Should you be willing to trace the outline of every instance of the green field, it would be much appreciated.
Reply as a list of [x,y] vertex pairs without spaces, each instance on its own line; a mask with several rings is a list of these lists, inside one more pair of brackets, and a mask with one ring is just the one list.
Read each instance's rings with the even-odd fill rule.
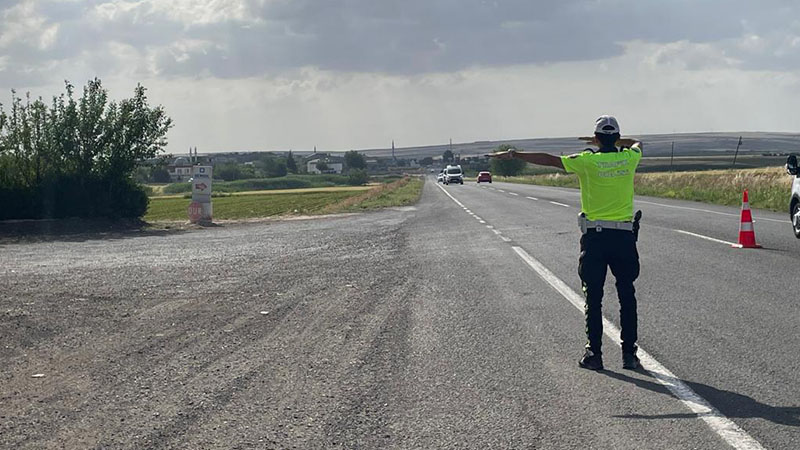
[[[213,216],[215,220],[234,220],[292,215],[301,215],[334,213],[346,211],[356,211],[393,206],[403,206],[416,202],[420,194],[423,181],[418,179],[402,179],[392,183],[379,185],[366,189],[351,189],[334,188],[327,190],[318,190],[294,192],[273,192],[238,194],[213,199]],[[187,210],[191,200],[184,198],[163,198],[155,197],[150,199],[148,211],[143,220],[149,222],[172,221],[188,221]]]
[[[346,186],[350,185],[348,175],[288,175],[288,176],[273,178],[251,179],[231,181],[214,181],[213,188],[214,192],[222,192],[227,193],[262,190],[273,190],[328,187],[339,186]],[[191,193],[191,184],[187,182],[179,182],[170,184],[159,189],[158,193],[167,195],[174,194]]]

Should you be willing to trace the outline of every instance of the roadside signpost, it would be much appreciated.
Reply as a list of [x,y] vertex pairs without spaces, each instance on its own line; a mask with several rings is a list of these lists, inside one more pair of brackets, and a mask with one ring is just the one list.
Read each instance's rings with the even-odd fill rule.
[[211,223],[213,212],[211,197],[212,189],[212,166],[193,166],[192,171],[192,202],[189,206],[188,211],[189,220],[193,223]]

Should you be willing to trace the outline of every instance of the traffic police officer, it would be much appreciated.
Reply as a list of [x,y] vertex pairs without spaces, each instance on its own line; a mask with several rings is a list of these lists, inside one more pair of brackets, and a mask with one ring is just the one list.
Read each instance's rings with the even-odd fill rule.
[[594,138],[583,138],[600,147],[598,151],[588,149],[584,152],[559,158],[545,153],[511,151],[490,155],[500,159],[519,158],[531,163],[561,168],[568,172],[577,174],[580,184],[582,210],[579,220],[582,236],[580,242],[579,275],[581,279],[585,298],[585,313],[587,341],[585,352],[579,363],[580,367],[592,370],[603,369],[602,352],[601,348],[603,331],[602,304],[603,290],[608,267],[615,277],[620,307],[621,337],[624,369],[637,369],[640,365],[636,355],[637,327],[637,308],[634,285],[640,269],[636,242],[640,212],[633,214],[634,174],[642,155],[642,146],[640,142],[630,139],[620,139],[620,130],[616,117],[605,115],[596,120]]

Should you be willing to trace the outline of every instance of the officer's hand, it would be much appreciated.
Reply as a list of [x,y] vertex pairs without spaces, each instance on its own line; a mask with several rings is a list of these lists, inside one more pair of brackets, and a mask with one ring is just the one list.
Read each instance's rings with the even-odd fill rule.
[[639,142],[637,140],[628,138],[622,138],[618,140],[617,140],[616,144],[617,146],[631,148],[635,143]]

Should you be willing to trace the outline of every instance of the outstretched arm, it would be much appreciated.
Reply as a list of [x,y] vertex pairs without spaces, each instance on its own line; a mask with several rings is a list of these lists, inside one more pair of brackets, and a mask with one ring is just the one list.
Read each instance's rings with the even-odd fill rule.
[[504,152],[497,152],[488,156],[499,159],[509,159],[518,158],[530,163],[539,165],[550,166],[562,169],[564,168],[560,157],[554,156],[546,153],[534,152],[523,152],[512,150]]

